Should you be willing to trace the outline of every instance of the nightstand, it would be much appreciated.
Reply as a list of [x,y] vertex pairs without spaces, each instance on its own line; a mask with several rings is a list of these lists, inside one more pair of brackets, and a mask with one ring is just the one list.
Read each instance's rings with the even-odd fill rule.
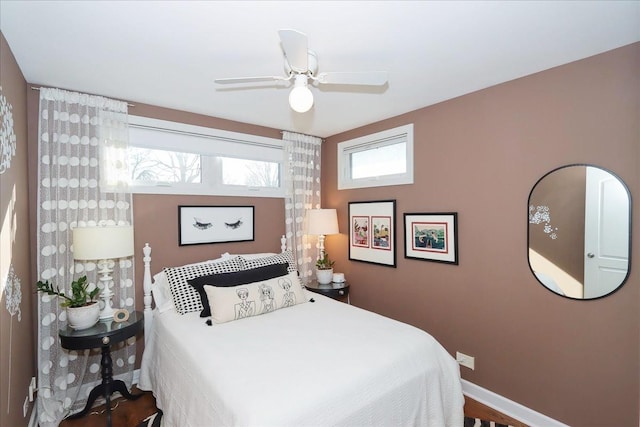
[[326,284],[319,284],[314,280],[305,284],[305,287],[310,291],[324,295],[337,300],[342,300],[345,298],[347,299],[347,303],[350,304],[349,291],[349,285],[347,282]]
[[110,397],[112,393],[118,391],[125,399],[134,400],[138,398],[143,394],[133,395],[127,390],[125,383],[121,380],[113,380],[113,371],[110,350],[111,345],[119,343],[135,335],[143,330],[144,316],[142,312],[133,312],[127,320],[119,323],[112,320],[102,320],[90,328],[81,330],[74,330],[68,326],[59,330],[60,343],[63,348],[70,350],[83,350],[101,347],[102,351],[101,366],[102,383],[96,386],[90,393],[85,408],[81,411],[66,418],[73,419],[82,417],[88,413],[97,397],[104,396],[106,400],[106,412],[107,426],[111,427],[111,406]]

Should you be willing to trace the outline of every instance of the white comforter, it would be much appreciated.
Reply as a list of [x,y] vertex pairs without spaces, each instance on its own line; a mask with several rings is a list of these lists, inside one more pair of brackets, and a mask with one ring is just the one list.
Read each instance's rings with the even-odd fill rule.
[[153,391],[159,408],[164,412],[163,425],[184,427],[259,426],[271,427],[290,426],[445,426],[458,427],[463,425],[463,398],[458,365],[436,340],[422,330],[313,293],[314,303],[305,303],[268,314],[208,327],[196,312],[181,316],[174,311],[157,313],[143,357],[139,388]]

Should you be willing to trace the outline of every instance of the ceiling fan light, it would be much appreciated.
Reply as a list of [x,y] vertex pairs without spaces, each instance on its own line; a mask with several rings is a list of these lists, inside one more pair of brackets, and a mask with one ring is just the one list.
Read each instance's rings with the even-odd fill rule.
[[299,113],[303,113],[309,111],[313,104],[313,95],[309,88],[305,85],[296,85],[290,93],[289,98],[289,103],[291,108],[295,111]]

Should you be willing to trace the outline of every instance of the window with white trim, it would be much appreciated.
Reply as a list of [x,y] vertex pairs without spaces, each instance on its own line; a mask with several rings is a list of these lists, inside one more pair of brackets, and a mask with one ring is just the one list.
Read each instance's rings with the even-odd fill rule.
[[345,189],[407,184],[413,184],[413,123],[395,128],[343,142],[337,144],[338,176],[338,190]]
[[284,155],[282,140],[276,139],[136,116],[129,116],[129,155],[130,185],[133,193],[230,195],[235,196],[284,197],[283,175]]

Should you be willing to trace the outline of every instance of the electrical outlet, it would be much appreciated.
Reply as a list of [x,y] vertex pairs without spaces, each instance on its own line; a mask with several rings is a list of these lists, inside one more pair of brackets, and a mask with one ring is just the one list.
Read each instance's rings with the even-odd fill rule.
[[26,396],[23,405],[23,417],[27,418],[26,417],[28,412],[29,406],[29,396]]
[[456,361],[462,366],[464,366],[473,370],[475,369],[475,358],[471,356],[458,352],[456,352]]

